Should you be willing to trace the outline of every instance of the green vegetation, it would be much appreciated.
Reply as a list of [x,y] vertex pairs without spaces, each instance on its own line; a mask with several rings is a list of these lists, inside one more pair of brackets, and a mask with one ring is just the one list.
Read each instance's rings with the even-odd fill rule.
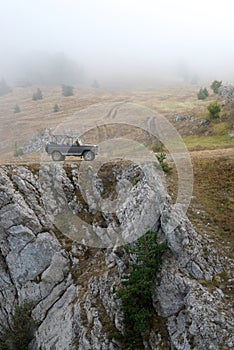
[[190,150],[198,150],[213,149],[218,148],[233,147],[234,145],[234,140],[232,139],[228,139],[226,135],[222,134],[222,135],[201,136],[194,135],[190,136],[184,136],[183,139],[187,148]]
[[214,93],[217,94],[218,94],[218,90],[221,85],[222,85],[222,81],[220,81],[214,80],[211,85],[212,86],[210,86]]
[[166,159],[166,155],[165,153],[161,153],[157,155],[156,156],[161,167],[164,172],[166,173],[171,172],[169,171],[173,169],[169,166],[169,164],[164,160]]
[[15,142],[14,149],[14,157],[18,157],[23,155],[23,151],[20,147],[19,149],[18,146],[17,142]]
[[217,123],[212,123],[212,131],[217,135],[225,135],[225,136],[227,135],[229,123],[227,122],[219,122]]
[[55,113],[59,111],[59,107],[58,104],[55,104],[53,110]]
[[21,112],[20,108],[17,103],[14,108],[14,113],[18,113]]
[[143,337],[146,337],[149,331],[153,321],[152,287],[156,278],[156,274],[160,265],[162,255],[166,248],[166,242],[159,244],[157,242],[157,232],[148,231],[145,235],[139,238],[133,246],[127,246],[125,249],[134,256],[134,261],[131,265],[131,272],[128,274],[123,276],[122,281],[123,287],[117,293],[117,298],[122,298],[122,309],[124,313],[125,333],[118,338],[124,345],[126,349],[137,349],[142,347],[143,341]]
[[36,101],[37,100],[42,100],[43,98],[41,90],[38,88],[37,89],[37,90],[34,94],[33,92],[32,99],[32,100]]
[[200,88],[199,92],[198,92],[197,96],[199,100],[202,100],[206,99],[209,95],[207,88]]
[[221,110],[221,106],[216,102],[211,103],[207,108],[210,116],[210,118],[215,119],[215,118],[219,118],[219,114]]
[[33,338],[36,328],[36,324],[31,315],[32,307],[30,303],[25,303],[20,306],[16,306],[14,313],[12,316],[11,325],[5,326],[2,327],[2,331],[0,337],[0,350],[15,350],[13,349],[22,350],[29,350],[29,344]]
[[72,96],[74,95],[73,90],[74,88],[71,86],[66,85],[62,85],[62,95],[66,97],[68,96]]
[[140,177],[137,177],[133,179],[132,183],[132,187],[133,187],[140,181]]

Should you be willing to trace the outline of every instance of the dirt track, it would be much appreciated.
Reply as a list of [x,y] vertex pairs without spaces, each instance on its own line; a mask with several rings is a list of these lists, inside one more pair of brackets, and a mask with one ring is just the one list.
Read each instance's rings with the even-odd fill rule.
[[213,158],[226,157],[230,157],[234,158],[234,148],[223,148],[221,149],[206,150],[194,151],[190,151],[190,155],[193,159],[195,157],[198,158]]

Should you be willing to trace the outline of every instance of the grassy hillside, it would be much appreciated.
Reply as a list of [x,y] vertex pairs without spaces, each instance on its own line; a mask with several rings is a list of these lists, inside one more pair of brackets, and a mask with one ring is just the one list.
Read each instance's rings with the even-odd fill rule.
[[[41,130],[47,127],[54,128],[68,118],[74,116],[74,121],[77,112],[90,106],[94,106],[99,104],[121,102],[131,102],[148,107],[167,117],[172,124],[181,134],[184,138],[186,144],[189,149],[198,149],[230,147],[234,147],[234,139],[228,138],[226,134],[234,132],[234,118],[233,109],[228,106],[224,105],[224,101],[217,97],[217,95],[211,94],[207,100],[202,101],[197,99],[197,95],[198,87],[193,85],[187,86],[182,85],[180,86],[171,86],[161,87],[160,89],[140,91],[116,91],[97,89],[84,90],[80,89],[74,89],[74,96],[66,97],[62,96],[61,91],[61,87],[40,87],[43,95],[43,100],[32,101],[32,96],[37,87],[15,88],[8,94],[0,97],[1,147],[1,155],[5,154],[9,157],[12,153],[16,141],[19,146],[32,137],[36,131]],[[221,113],[221,118],[212,121],[209,125],[202,126],[198,125],[207,118],[207,105],[218,99],[219,103],[223,105]],[[190,119],[176,122],[173,120],[175,115],[182,117],[190,117]],[[89,114],[90,125],[95,125],[95,116]],[[19,113],[14,113],[14,108],[16,104],[21,108]],[[55,113],[54,108],[55,103],[59,106],[59,111]],[[76,124],[81,125],[82,119],[78,123],[76,119]]]
[[[159,89],[120,91],[93,89],[86,90],[74,89],[74,96],[66,97],[62,96],[60,87],[42,88],[43,100],[33,101],[32,96],[37,87],[15,88],[9,94],[0,97],[0,108],[1,162],[22,162],[24,158],[18,157],[13,157],[15,142],[19,148],[23,143],[32,138],[35,133],[48,127],[53,129],[69,120],[71,125],[79,129],[83,122],[95,127],[96,114],[83,114],[83,120],[77,112],[84,110],[88,107],[95,106],[94,110],[105,103],[130,102],[148,107],[166,117],[177,130],[181,133],[186,145],[191,152],[194,172],[194,193],[188,213],[190,218],[197,230],[203,234],[207,232],[219,239],[234,245],[233,229],[234,219],[233,215],[234,211],[233,193],[234,183],[234,138],[228,138],[227,134],[234,133],[234,114],[233,107],[227,104],[219,97],[210,92],[209,98],[203,101],[197,99],[198,86],[191,85],[163,86]],[[207,107],[213,101],[218,101],[222,107],[220,118],[211,121],[206,125],[199,124],[208,118]],[[177,177],[175,169],[166,177],[171,195],[176,197]],[[130,135],[131,130],[126,130],[126,136],[136,140],[141,140],[142,135],[136,129],[134,135]],[[118,129],[108,130],[99,127],[99,134],[109,133],[112,137]],[[34,155],[29,160],[40,161],[40,155]],[[97,135],[91,132],[89,136],[95,143]],[[16,104],[21,108],[19,113],[13,112]],[[59,106],[59,112],[54,112],[54,104]],[[179,120],[175,122],[175,115]]]

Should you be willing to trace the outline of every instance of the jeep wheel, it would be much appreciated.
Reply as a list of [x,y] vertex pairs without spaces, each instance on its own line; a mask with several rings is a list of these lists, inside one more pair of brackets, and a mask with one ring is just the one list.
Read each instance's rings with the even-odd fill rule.
[[59,151],[55,151],[52,153],[52,157],[53,161],[63,161],[65,159],[65,155],[64,157]]
[[91,151],[86,151],[85,153],[84,151],[83,157],[85,161],[90,161],[94,160],[95,156],[95,154]]

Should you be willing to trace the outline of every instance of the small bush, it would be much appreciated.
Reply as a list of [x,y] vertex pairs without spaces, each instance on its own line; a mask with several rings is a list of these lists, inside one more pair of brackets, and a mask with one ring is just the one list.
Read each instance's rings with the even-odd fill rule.
[[207,97],[204,93],[202,89],[200,89],[197,95],[197,96],[199,100],[203,100],[207,98]]
[[222,85],[222,81],[220,81],[214,80],[211,85],[212,86],[210,86],[214,93],[217,94],[218,94],[218,90],[221,85]]
[[55,104],[53,110],[55,113],[59,111],[59,107],[58,104]]
[[137,177],[133,179],[132,183],[132,187],[133,187],[140,181],[140,177]]
[[216,102],[213,102],[215,103],[211,103],[207,108],[209,113],[210,118],[216,119],[214,118],[219,118],[219,114],[221,110],[221,106]]
[[36,322],[32,319],[31,314],[32,307],[30,303],[25,303],[20,306],[16,306],[14,313],[12,317],[11,324],[10,326],[6,326],[2,328],[2,332],[0,336],[0,350],[13,350],[15,349],[20,350],[28,350],[29,348],[28,346],[32,339],[33,339],[36,328]]
[[32,100],[34,100],[34,101],[43,99],[42,93],[40,89],[38,87],[37,90],[32,96]]
[[199,92],[198,92],[197,96],[199,100],[203,100],[207,98],[209,95],[207,88],[200,88]]
[[71,86],[66,85],[62,85],[62,95],[67,97],[68,96],[72,96],[74,95],[73,90],[74,88]]
[[164,172],[167,173],[171,171],[172,169],[169,165],[165,160],[166,159],[166,155],[165,153],[161,153],[157,155],[156,156],[161,167]]
[[207,88],[204,88],[203,91],[204,93],[208,98],[209,94]]
[[14,113],[18,113],[21,112],[20,108],[17,103],[14,108]]
[[20,147],[19,149],[18,146],[17,142],[15,142],[14,149],[14,157],[18,157],[23,155],[23,151]]

